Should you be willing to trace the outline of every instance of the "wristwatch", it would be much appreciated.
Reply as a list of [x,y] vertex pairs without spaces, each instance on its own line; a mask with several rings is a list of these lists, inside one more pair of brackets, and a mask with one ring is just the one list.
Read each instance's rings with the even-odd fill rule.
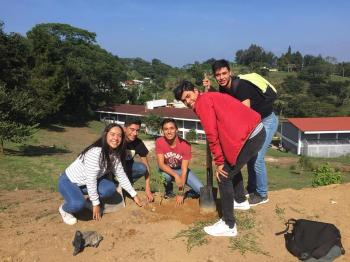
[[179,187],[178,190],[178,194],[176,195],[180,196],[184,196],[184,187]]

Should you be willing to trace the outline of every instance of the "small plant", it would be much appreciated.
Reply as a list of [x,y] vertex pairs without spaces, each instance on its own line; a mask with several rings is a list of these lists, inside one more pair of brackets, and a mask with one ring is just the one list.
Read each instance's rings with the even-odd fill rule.
[[322,165],[315,170],[314,170],[312,182],[312,186],[314,187],[327,185],[334,184],[338,184],[342,182],[342,176],[341,172],[338,172],[333,169],[328,163]]
[[[254,233],[258,232],[262,234],[257,228],[257,224],[254,217],[255,211],[250,209],[249,212],[236,212],[236,222],[239,228],[239,234],[237,237],[231,238],[229,244],[228,248],[234,251],[237,250],[242,254],[248,252],[252,252],[257,254],[261,254],[269,256],[269,253],[261,249],[260,244],[259,237]],[[206,226],[210,225],[214,223],[214,221],[202,221],[200,222],[196,222],[191,226],[187,229],[183,230],[176,235],[174,239],[183,237],[187,238],[186,245],[187,243],[187,252],[190,252],[192,248],[196,246],[200,246],[208,243],[207,235],[203,229]]]
[[236,238],[231,238],[229,244],[229,248],[233,251],[239,251],[242,255],[248,252],[252,252],[257,254],[261,254],[269,256],[269,253],[265,251],[260,247],[259,237],[254,233],[259,232],[261,233],[257,228],[257,224],[254,217],[255,211],[250,209],[249,212],[239,212],[235,213],[237,225],[239,229],[239,234]]
[[196,139],[196,131],[194,129],[190,129],[189,132],[186,133],[186,140],[190,142],[194,142]]
[[158,172],[154,172],[152,173],[156,175],[151,176],[151,180],[152,184],[155,184],[157,188],[156,189],[160,194],[160,198],[159,205],[161,205],[164,197],[165,189],[164,184],[165,186],[166,181],[164,177]]
[[284,220],[285,210],[285,208],[280,208],[277,204],[275,207],[275,212],[279,219],[280,220]]
[[208,236],[203,229],[205,227],[215,222],[211,221],[199,221],[201,222],[196,222],[191,226],[187,229],[180,231],[174,238],[174,239],[183,237],[187,238],[186,244],[187,246],[187,252],[190,252],[193,247],[197,246],[201,246],[204,244],[208,243],[208,240],[204,237]]
[[237,224],[239,225],[239,229],[245,231],[253,229],[256,225],[256,223],[253,215],[255,211],[251,210],[248,212],[237,212],[235,213],[236,219]]

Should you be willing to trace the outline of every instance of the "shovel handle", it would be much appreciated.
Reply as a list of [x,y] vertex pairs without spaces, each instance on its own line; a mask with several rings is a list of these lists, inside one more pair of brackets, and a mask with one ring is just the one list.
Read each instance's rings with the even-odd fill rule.
[[212,158],[211,151],[210,150],[208,140],[206,143],[206,160],[207,178],[207,186],[213,186],[213,175],[212,162]]

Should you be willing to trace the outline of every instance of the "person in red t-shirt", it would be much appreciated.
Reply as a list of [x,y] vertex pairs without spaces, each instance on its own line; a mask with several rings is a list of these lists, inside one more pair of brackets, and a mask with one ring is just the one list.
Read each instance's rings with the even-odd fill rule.
[[163,120],[161,125],[164,136],[160,137],[156,140],[156,150],[158,166],[162,173],[160,174],[166,179],[165,191],[165,198],[174,197],[172,181],[175,181],[179,189],[179,193],[176,197],[176,203],[179,205],[183,204],[184,198],[184,185],[186,184],[193,189],[188,192],[192,191],[195,197],[199,197],[200,189],[203,185],[190,169],[188,167],[192,156],[191,153],[191,145],[185,140],[177,136],[177,132],[178,128],[174,119],[167,118]]

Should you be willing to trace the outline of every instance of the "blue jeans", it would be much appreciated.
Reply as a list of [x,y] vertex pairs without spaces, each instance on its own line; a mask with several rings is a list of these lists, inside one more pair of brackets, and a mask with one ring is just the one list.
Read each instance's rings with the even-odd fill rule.
[[[86,186],[79,186],[76,184],[71,182],[64,172],[59,178],[58,183],[58,189],[64,199],[63,210],[69,213],[77,213],[84,209],[86,201],[83,195],[87,195],[87,191]],[[103,177],[97,180],[97,188],[100,200],[108,198],[112,196],[116,193],[116,187],[114,183],[106,178]]]
[[272,140],[274,134],[276,133],[278,125],[278,119],[273,112],[270,115],[262,119],[263,124],[266,132],[266,137],[263,145],[258,154],[247,163],[248,175],[248,186],[247,188],[248,192],[256,192],[263,197],[267,197],[268,187],[268,181],[266,168],[265,161],[265,155],[268,148]]
[[[190,169],[188,169],[187,174],[186,184],[190,187],[198,194],[200,194],[200,188],[204,186],[203,185],[199,179],[196,176]],[[167,193],[173,191],[173,183],[171,183],[175,180],[174,177],[169,175],[161,170],[161,174],[165,179],[166,180],[165,189]],[[182,170],[181,169],[171,169],[174,171],[181,177]]]
[[142,177],[148,172],[147,168],[143,163],[132,161],[127,161],[126,166],[126,173],[129,179],[132,184]]

